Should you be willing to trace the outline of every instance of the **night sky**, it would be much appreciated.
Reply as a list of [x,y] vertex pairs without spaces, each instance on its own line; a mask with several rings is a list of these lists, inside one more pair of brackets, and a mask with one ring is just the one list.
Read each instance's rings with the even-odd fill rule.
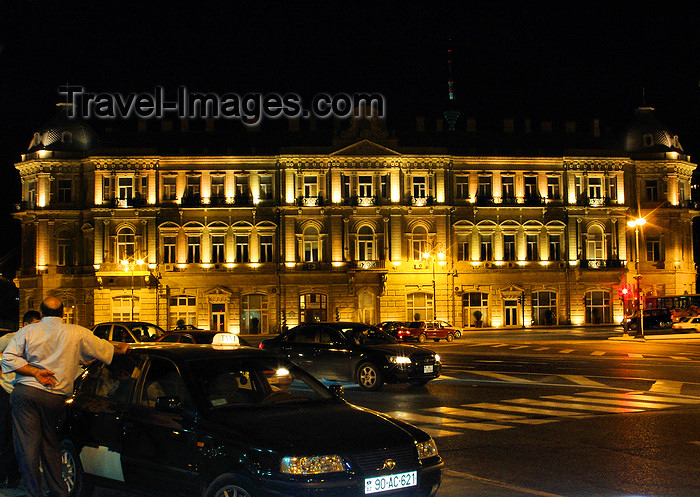
[[[27,148],[33,133],[55,113],[59,85],[70,83],[100,92],[152,91],[157,84],[173,90],[181,84],[196,92],[293,92],[308,96],[318,93],[377,91],[387,96],[389,130],[443,107],[447,92],[447,39],[452,38],[457,101],[464,113],[518,118],[587,120],[595,117],[612,121],[629,119],[646,92],[646,103],[656,108],[656,116],[676,134],[693,160],[700,154],[700,66],[700,25],[689,2],[587,2],[581,6],[568,6],[569,2],[379,2],[269,3],[226,2],[150,3],[148,7],[124,2],[71,4],[28,1],[0,3],[0,157],[3,166],[0,187],[1,230],[9,225],[10,206],[19,200],[19,180],[13,165]],[[0,259],[16,245],[14,231],[0,243]]]

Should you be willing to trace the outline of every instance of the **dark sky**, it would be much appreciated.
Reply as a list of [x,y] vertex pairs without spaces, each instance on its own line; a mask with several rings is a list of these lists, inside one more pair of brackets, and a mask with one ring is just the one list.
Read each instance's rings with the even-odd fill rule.
[[382,92],[387,98],[389,121],[414,120],[415,116],[440,108],[447,91],[446,53],[447,39],[452,38],[457,97],[465,113],[540,119],[626,119],[642,101],[642,88],[646,89],[647,103],[656,107],[656,115],[677,135],[692,158],[700,152],[700,66],[700,26],[690,2],[587,2],[571,6],[569,2],[384,2],[175,2],[142,2],[148,7],[130,2],[47,3],[32,1],[0,3],[0,160],[0,208],[19,200],[18,181],[13,165],[29,144],[32,134],[53,115],[60,85],[70,82],[100,92],[151,91],[156,84],[172,89],[183,84],[192,90],[220,92],[295,92],[303,94],[370,91]]

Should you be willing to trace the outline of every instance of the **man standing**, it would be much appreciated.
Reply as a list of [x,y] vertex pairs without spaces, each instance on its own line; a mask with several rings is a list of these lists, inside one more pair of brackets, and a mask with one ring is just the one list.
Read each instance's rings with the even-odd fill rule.
[[60,440],[57,431],[60,417],[63,412],[65,400],[72,393],[74,379],[78,376],[81,361],[86,362],[97,359],[108,364],[112,361],[113,355],[127,353],[128,343],[112,343],[94,336],[90,330],[77,325],[66,324],[62,321],[63,305],[57,297],[49,297],[42,302],[40,309],[43,317],[40,322],[21,328],[9,343],[2,357],[2,373],[16,372],[14,387],[10,400],[11,404],[15,449],[25,489],[29,497],[43,497],[41,486],[40,460],[44,461],[44,477],[52,496],[61,497],[67,495],[67,488],[61,474]]
[[[11,373],[3,375],[0,371],[0,488],[10,488],[18,485],[20,476],[15,454],[13,443],[11,414],[10,403],[10,396],[12,392],[15,374]],[[40,321],[41,317],[40,312],[33,310],[24,313],[22,327]],[[17,332],[10,332],[0,338],[0,357],[15,334]]]

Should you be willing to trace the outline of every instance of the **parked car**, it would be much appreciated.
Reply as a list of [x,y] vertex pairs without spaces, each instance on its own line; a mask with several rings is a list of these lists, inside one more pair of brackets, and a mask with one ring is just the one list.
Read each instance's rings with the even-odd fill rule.
[[677,330],[683,332],[687,332],[700,331],[700,317],[691,317],[687,316],[679,319],[680,320],[672,325],[672,329]]
[[450,342],[454,340],[455,336],[454,328],[449,328],[443,327],[439,321],[434,321],[415,321],[407,324],[407,330],[409,333],[408,339],[416,340],[422,343],[430,339],[431,339],[437,342],[442,339],[444,339]]
[[94,361],[76,382],[76,390],[67,403],[65,438],[62,445],[62,473],[71,497],[91,496],[95,483],[125,493],[210,497],[302,496],[357,496],[369,493],[399,497],[434,495],[440,484],[443,463],[433,439],[425,432],[405,422],[345,403],[340,384],[329,389],[296,365],[265,350],[239,346],[223,347],[192,345],[135,344],[127,355],[115,356],[110,366]]
[[362,389],[374,391],[378,390],[386,383],[408,382],[414,385],[424,385],[441,374],[440,356],[425,348],[397,342],[394,338],[375,327],[367,324],[347,322],[323,322],[299,325],[276,337],[263,340],[258,347],[273,351],[293,361],[317,377],[330,380],[351,381],[358,383]]
[[[214,330],[186,329],[188,330],[167,332],[155,341],[159,343],[178,343],[201,344],[209,344],[213,343],[214,337],[223,333]],[[249,346],[251,345],[239,336],[234,334],[229,334],[235,336],[241,345]]]
[[387,333],[397,340],[401,341],[405,338],[403,337],[411,335],[407,332],[406,325],[409,323],[398,321],[387,321],[382,323],[377,327],[386,333]]
[[[673,323],[670,311],[663,309],[650,309],[643,311],[644,321],[644,329],[670,328]],[[638,326],[638,316],[633,316],[628,319],[628,329],[632,330],[636,330]]]
[[455,337],[457,339],[461,337],[462,330],[445,321],[440,320],[436,320],[437,323],[439,323],[441,327],[452,331],[454,335],[454,339]]
[[152,342],[157,340],[166,332],[161,328],[153,323],[134,321],[125,321],[123,322],[107,322],[94,325],[91,329],[95,335],[101,338],[112,341],[131,343],[146,342]]

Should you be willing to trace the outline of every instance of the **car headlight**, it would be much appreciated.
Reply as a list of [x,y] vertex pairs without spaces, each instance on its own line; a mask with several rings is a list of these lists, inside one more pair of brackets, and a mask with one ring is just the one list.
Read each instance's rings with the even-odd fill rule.
[[299,457],[283,457],[280,463],[280,471],[283,473],[298,475],[305,475],[320,474],[346,471],[345,461],[338,455],[327,455],[323,456]]
[[411,362],[410,358],[409,357],[401,356],[390,356],[389,358],[389,362],[393,364],[410,364]]
[[438,454],[438,450],[434,441],[431,437],[429,440],[423,442],[419,442],[415,445],[417,445],[418,455],[420,460],[439,455]]

